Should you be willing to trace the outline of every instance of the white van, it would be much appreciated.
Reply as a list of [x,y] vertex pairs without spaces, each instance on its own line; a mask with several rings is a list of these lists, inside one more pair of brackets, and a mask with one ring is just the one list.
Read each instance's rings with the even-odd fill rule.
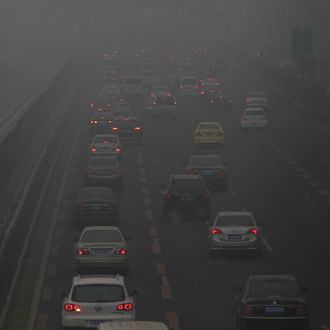
[[109,322],[106,322],[102,323],[98,326],[98,330],[169,330],[169,329],[165,324],[160,322],[142,321],[113,321]]

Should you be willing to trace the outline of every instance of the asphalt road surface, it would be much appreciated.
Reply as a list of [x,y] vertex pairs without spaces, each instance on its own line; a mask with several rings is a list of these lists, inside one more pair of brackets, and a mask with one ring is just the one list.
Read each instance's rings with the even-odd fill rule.
[[[130,145],[124,147],[124,165],[125,187],[120,196],[120,227],[124,233],[134,238],[129,243],[130,269],[127,279],[131,288],[137,288],[140,294],[136,297],[137,319],[165,321],[172,329],[193,330],[234,329],[233,287],[244,283],[250,274],[293,274],[301,284],[309,286],[309,294],[312,329],[326,329],[330,322],[329,309],[330,279],[329,254],[330,249],[329,232],[329,202],[327,194],[321,194],[317,168],[318,164],[312,165],[307,176],[302,165],[295,162],[287,145],[292,144],[309,124],[297,125],[297,118],[288,105],[276,96],[271,94],[270,127],[269,132],[246,132],[240,130],[239,120],[242,101],[247,91],[262,88],[261,84],[234,68],[224,77],[225,91],[233,98],[233,112],[214,112],[195,102],[179,102],[180,114],[178,120],[166,119],[152,120],[146,117],[141,106],[135,105],[136,111],[144,121],[144,143],[142,147]],[[20,283],[20,287],[10,314],[7,330],[20,329],[17,323],[19,312],[31,306],[37,317],[31,328],[35,330],[56,330],[61,328],[62,292],[69,288],[74,271],[74,259],[73,244],[79,233],[72,225],[72,204],[76,193],[83,184],[85,166],[87,162],[88,132],[86,121],[87,109],[77,113],[59,156],[58,164],[55,168],[38,217],[50,226],[42,226],[35,231],[28,255],[28,259],[41,250],[43,257],[40,269],[31,262],[26,262]],[[212,201],[212,220],[217,211],[244,209],[253,211],[262,229],[262,255],[256,259],[243,254],[225,255],[212,259],[208,256],[207,240],[209,224],[195,219],[186,220],[174,214],[169,220],[161,216],[161,185],[166,184],[170,174],[183,172],[189,157],[200,152],[220,153],[228,161],[229,175],[229,188],[227,192],[214,193]],[[220,121],[225,131],[225,146],[219,149],[196,149],[193,145],[193,131],[199,121]],[[34,278],[38,278],[34,299],[24,293]],[[77,107],[85,102],[83,91],[72,106]],[[29,272],[27,267],[35,267],[34,272]]]

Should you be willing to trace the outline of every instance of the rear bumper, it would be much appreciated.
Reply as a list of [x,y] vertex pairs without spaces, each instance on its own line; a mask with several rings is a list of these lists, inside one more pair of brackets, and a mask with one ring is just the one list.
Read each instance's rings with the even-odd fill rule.
[[253,250],[255,251],[260,250],[260,244],[259,240],[251,242],[249,241],[245,242],[245,241],[240,242],[226,241],[216,242],[212,240],[209,241],[209,246],[210,250],[243,250],[241,251],[249,250]]

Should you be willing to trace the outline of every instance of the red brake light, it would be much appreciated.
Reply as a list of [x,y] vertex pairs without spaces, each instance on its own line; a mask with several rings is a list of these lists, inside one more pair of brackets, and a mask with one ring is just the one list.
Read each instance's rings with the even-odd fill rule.
[[121,152],[121,148],[120,147],[116,147],[115,152],[120,153]]
[[120,304],[117,306],[117,310],[120,311],[131,311],[133,308],[133,304],[129,303],[124,303],[126,304]]
[[96,120],[92,120],[91,119],[90,124],[97,124],[99,122]]
[[91,147],[91,152],[94,153],[97,151],[96,147]]
[[117,127],[112,127],[112,131],[118,131],[120,129]]
[[242,306],[242,310],[241,310],[243,315],[253,315],[254,313],[253,306],[248,304],[246,304]]
[[76,254],[77,252],[77,256],[81,256],[88,255],[90,254],[89,250],[85,248],[79,248],[78,250],[77,248]]
[[224,232],[220,229],[216,228],[212,228],[211,230],[211,234],[214,235],[222,234]]
[[257,235],[258,234],[258,230],[256,228],[252,228],[248,230],[247,233],[254,235]]
[[141,129],[141,127],[135,127],[134,130],[136,131],[140,131]]
[[124,256],[126,256],[128,252],[129,251],[125,248],[116,248],[114,252],[114,255],[119,256],[119,255]]
[[77,313],[81,312],[81,309],[79,305],[75,304],[65,304],[64,308],[66,312],[77,312]]

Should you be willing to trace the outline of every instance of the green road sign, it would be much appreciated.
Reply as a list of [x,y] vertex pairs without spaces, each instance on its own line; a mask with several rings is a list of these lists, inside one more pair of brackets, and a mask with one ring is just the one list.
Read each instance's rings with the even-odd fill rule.
[[300,56],[309,55],[313,53],[313,32],[312,27],[308,26],[306,26],[302,29],[296,26],[292,28],[292,45],[293,53],[296,55]]

